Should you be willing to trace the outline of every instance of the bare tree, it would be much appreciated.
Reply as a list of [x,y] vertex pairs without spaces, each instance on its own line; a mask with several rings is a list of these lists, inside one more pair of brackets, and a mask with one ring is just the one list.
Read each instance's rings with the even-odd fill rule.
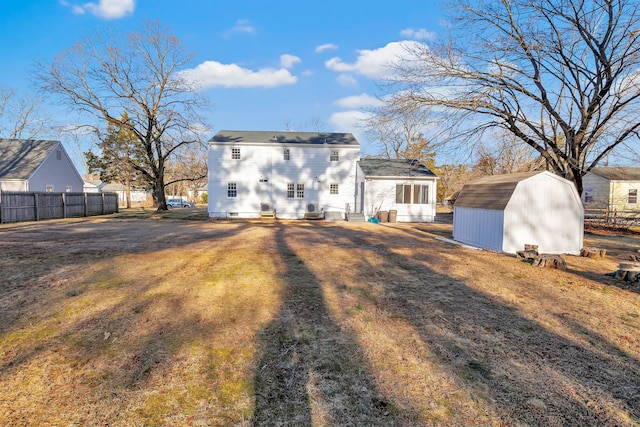
[[[207,167],[207,147],[203,144],[191,144],[180,149],[167,165],[167,186],[169,194],[174,195],[186,195],[191,194],[191,202],[198,202],[199,198],[198,190],[207,183],[206,177],[208,172]],[[185,176],[192,176],[193,178],[187,180],[183,178],[178,179],[175,177],[183,177]]]
[[476,153],[477,160],[474,169],[484,175],[493,175],[517,173],[538,170],[542,170],[546,167],[540,156],[536,156],[536,151],[529,146],[524,144],[509,132],[503,131],[501,136],[496,136],[496,143],[490,145],[481,141],[476,148]]
[[389,101],[389,105],[398,111],[418,108],[438,116],[451,130],[449,142],[475,142],[484,130],[498,127],[506,130],[538,152],[551,170],[575,182],[578,192],[583,193],[582,177],[620,145],[638,143],[640,127],[640,3],[636,0],[459,0],[452,3],[455,17],[450,38],[431,45],[413,44],[410,57],[397,64],[400,89]]
[[29,96],[23,97],[18,96],[15,91],[4,89],[0,89],[0,136],[15,139],[32,139],[40,137],[45,131],[45,126],[46,120],[41,112],[40,105],[40,101],[38,98]]
[[[154,202],[160,210],[166,210],[165,185],[165,163],[183,146],[199,142],[203,126],[200,111],[205,105],[204,100],[197,94],[195,85],[185,79],[181,71],[186,68],[192,59],[174,35],[156,21],[149,21],[142,32],[127,33],[123,39],[113,35],[99,34],[85,40],[57,56],[51,64],[39,64],[36,69],[36,77],[42,89],[56,95],[72,109],[93,118],[87,125],[97,128],[107,123],[131,132],[135,136],[145,155],[140,161],[129,160],[132,167],[144,175],[152,185]],[[127,120],[121,119],[126,112]]]
[[285,131],[288,132],[304,131],[313,132],[324,132],[328,127],[327,122],[317,117],[312,117],[304,122],[296,125],[295,126],[291,119],[290,119],[285,122]]
[[396,159],[417,160],[432,170],[435,170],[435,154],[434,147],[422,132],[428,121],[420,109],[402,109],[398,110],[382,107],[372,110],[365,124],[368,134],[380,143],[381,149],[379,156],[389,159]]

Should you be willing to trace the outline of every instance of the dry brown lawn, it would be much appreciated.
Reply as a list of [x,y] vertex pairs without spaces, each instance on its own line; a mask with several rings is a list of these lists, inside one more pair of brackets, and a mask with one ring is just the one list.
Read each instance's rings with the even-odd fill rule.
[[566,256],[568,272],[537,268],[507,255],[470,250],[434,239],[451,234],[451,225],[433,224],[385,225],[292,221],[243,221],[183,220],[141,215],[141,219],[118,216],[0,226],[0,425],[23,426],[208,426],[247,425],[348,426],[493,425],[497,426],[636,425],[640,422],[640,288],[604,276],[640,247],[639,236],[587,235],[588,245],[608,248],[610,257],[600,260]]

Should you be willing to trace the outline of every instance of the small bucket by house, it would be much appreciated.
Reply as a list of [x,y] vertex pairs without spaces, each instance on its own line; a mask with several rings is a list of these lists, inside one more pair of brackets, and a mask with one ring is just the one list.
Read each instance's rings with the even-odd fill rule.
[[379,211],[378,215],[381,223],[385,223],[389,221],[389,212],[387,211]]
[[397,220],[397,210],[390,210],[389,213],[389,222],[391,223],[395,223]]

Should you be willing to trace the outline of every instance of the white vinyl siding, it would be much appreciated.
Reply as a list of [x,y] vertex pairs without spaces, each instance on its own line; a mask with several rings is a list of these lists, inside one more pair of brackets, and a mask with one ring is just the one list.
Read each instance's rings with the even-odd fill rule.
[[[524,249],[525,244],[537,244],[541,253],[578,254],[582,248],[584,215],[583,205],[573,183],[548,172],[542,172],[518,182],[510,196],[504,209],[493,210],[469,207],[459,204],[454,204],[454,223],[453,236],[455,240],[472,245],[501,252],[513,253]],[[462,192],[474,189],[467,187]]]
[[[47,186],[53,187],[53,192],[56,189],[65,189],[69,186],[79,191],[83,188],[84,182],[62,145],[60,145],[50,153],[47,157],[28,180],[28,183],[24,189],[19,191],[46,191]],[[8,190],[3,184],[3,189]],[[60,158],[57,157],[60,152]]]
[[[405,191],[405,185],[407,189],[407,200],[411,202],[413,197],[412,190],[415,184],[421,188],[436,187],[436,177],[430,179],[406,180],[377,178],[360,181],[358,188],[363,194],[357,196],[356,207],[362,206],[362,212],[369,218],[374,217],[378,211],[397,210],[396,221],[401,222],[434,222],[436,212],[435,191],[423,191],[422,196],[426,196],[428,203],[421,204],[409,203],[404,203]],[[362,170],[359,166],[358,175],[362,174]],[[400,195],[403,203],[397,202]]]
[[[279,143],[245,143],[237,148],[224,143],[210,142],[208,153],[208,208],[210,217],[227,217],[236,212],[238,217],[253,218],[259,217],[261,203],[270,203],[276,211],[278,218],[289,219],[304,219],[306,204],[317,203],[320,209],[344,212],[346,203],[353,206],[354,201],[356,164],[359,159],[359,146],[340,146],[340,160],[336,162],[328,162],[332,147],[304,144],[290,148],[288,161],[284,159],[284,147]],[[237,197],[231,198],[227,197],[227,185],[230,181],[238,184]],[[334,183],[342,186],[338,195],[330,195],[325,183]],[[241,161],[231,159],[233,147],[241,150]],[[287,184],[295,184],[292,190]]]

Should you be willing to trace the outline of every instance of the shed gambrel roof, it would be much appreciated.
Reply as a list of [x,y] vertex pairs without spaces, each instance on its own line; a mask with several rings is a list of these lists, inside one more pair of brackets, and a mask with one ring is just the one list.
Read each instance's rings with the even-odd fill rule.
[[4,139],[0,139],[0,179],[18,179],[27,180],[34,174],[37,169],[52,151],[60,144],[59,141],[45,140],[40,140]]
[[301,144],[324,145],[345,145],[360,146],[355,137],[350,133],[299,132],[267,131],[245,131],[221,130],[211,138],[210,142],[217,143],[249,143],[272,144]]
[[628,167],[594,167],[590,172],[603,178],[614,181],[640,181],[640,168]]
[[386,159],[372,158],[358,160],[365,177],[403,177],[426,178],[438,178],[433,172],[425,166],[413,160]]
[[496,175],[484,177],[476,180],[474,182],[465,184],[454,204],[455,207],[475,208],[493,210],[504,210],[512,196],[517,186],[520,182],[543,172],[538,171],[504,175]]

